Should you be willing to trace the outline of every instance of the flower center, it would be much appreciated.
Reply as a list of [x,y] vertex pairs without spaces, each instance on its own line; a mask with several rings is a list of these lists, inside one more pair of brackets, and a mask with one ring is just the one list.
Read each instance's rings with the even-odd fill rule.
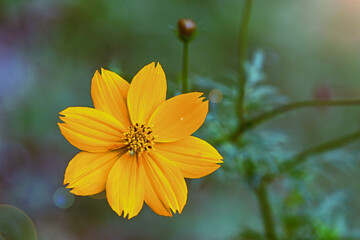
[[129,131],[124,134],[125,136],[125,142],[127,145],[128,151],[131,153],[140,153],[145,152],[151,149],[152,150],[154,137],[152,135],[152,129],[148,126],[141,124],[141,125],[137,123],[134,125],[129,127]]

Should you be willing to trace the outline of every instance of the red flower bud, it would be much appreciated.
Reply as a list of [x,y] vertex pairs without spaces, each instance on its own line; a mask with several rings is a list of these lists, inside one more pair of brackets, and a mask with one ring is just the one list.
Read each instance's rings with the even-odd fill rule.
[[184,41],[188,41],[192,39],[196,30],[196,24],[193,20],[189,19],[179,19],[178,24],[178,30],[180,39]]

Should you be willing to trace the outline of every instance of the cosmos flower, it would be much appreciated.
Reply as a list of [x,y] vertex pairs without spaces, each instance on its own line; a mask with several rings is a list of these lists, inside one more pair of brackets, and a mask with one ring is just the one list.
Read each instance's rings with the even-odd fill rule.
[[71,144],[81,150],[70,162],[65,173],[64,183],[74,194],[84,196],[97,194],[105,190],[108,202],[112,209],[120,216],[131,218],[137,215],[145,202],[158,215],[169,216],[177,212],[181,213],[186,203],[188,190],[184,178],[198,178],[208,175],[220,167],[222,157],[212,146],[205,141],[191,135],[204,123],[208,110],[208,101],[204,101],[203,93],[195,92],[182,94],[166,100],[167,85],[164,71],[160,64],[151,63],[140,70],[130,84],[114,72],[102,69],[100,74],[97,70],[92,80],[91,94],[95,108],[81,107],[70,107],[60,112],[60,118],[63,122],[58,124],[63,135]]

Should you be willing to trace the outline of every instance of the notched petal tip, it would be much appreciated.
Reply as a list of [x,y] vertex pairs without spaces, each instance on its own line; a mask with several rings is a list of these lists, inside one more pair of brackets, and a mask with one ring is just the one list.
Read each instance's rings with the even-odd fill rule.
[[65,116],[66,116],[66,113],[70,107],[69,107],[67,108],[66,108],[58,113],[60,114],[58,115]]
[[195,132],[204,122],[208,112],[208,100],[204,101],[204,97],[200,97],[205,93],[199,92],[192,92],[190,93],[182,94],[169,99],[160,105],[155,111],[151,117],[148,124],[154,124],[154,134],[160,136],[155,140],[158,142],[170,142],[179,140],[182,138],[189,136]]
[[64,176],[63,185],[67,188],[68,188],[70,184],[69,178],[66,172],[66,170]]
[[207,99],[203,92],[195,92],[191,93],[191,94],[195,93],[194,96],[197,97],[197,101],[204,103],[208,103],[209,100]]
[[156,70],[157,70],[157,74],[161,74],[159,73],[164,72],[162,67],[160,63],[158,62],[154,63],[156,62],[151,62],[153,63]]
[[65,187],[69,189],[72,188],[70,191],[70,193],[71,193],[78,196],[88,196],[88,194],[86,194],[77,190],[76,188],[69,187]]
[[125,210],[117,211],[114,209],[112,209],[118,216],[123,218],[126,219],[130,220],[131,219],[138,215],[139,214],[131,215],[130,214],[130,213],[123,211]]
[[120,75],[113,71],[103,68],[101,68],[101,75],[102,77],[106,77],[108,75],[112,76],[110,75],[114,74],[120,78],[123,79]]
[[222,157],[215,148],[205,141],[199,138],[192,136],[190,136],[175,142],[165,143],[161,143],[157,144],[157,152],[163,157],[167,159],[179,169],[182,173],[184,177],[189,178],[199,178],[208,175],[216,170],[222,166],[218,163],[222,163]]
[[208,104],[209,100],[205,98],[207,97],[203,95],[205,94],[202,92],[192,92],[188,94],[192,94],[195,97],[197,102],[201,103],[205,103]]
[[203,103],[208,103],[209,100],[206,100],[206,97],[201,97],[197,99],[199,100]]
[[61,117],[66,117],[67,114],[72,114],[77,113],[73,110],[79,109],[80,110],[89,109],[89,107],[77,106],[71,106],[73,107],[68,107],[63,110],[59,112],[59,115],[61,115]]
[[93,81],[95,81],[99,79],[102,79],[102,77],[99,71],[97,70],[96,69],[92,80]]
[[63,115],[60,115],[59,118],[62,122],[60,122],[56,123],[60,126],[60,125],[64,125],[66,123],[65,118],[67,118]]
[[127,217],[128,221],[129,220],[133,218],[139,214],[133,215],[128,214]]

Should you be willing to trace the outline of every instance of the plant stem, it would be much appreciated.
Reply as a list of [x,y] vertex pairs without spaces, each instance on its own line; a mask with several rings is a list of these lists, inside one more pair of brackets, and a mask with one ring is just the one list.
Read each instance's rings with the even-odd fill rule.
[[263,177],[263,180],[268,183],[272,182],[273,180],[279,176],[279,175],[284,174],[290,171],[300,164],[305,162],[308,158],[309,157],[314,155],[323,153],[327,151],[335,149],[346,145],[350,143],[359,139],[360,139],[360,130],[358,130],[358,131],[345,136],[340,137],[318,145],[317,146],[311,147],[295,155],[295,156],[290,159],[285,161],[280,165],[280,169],[279,174],[269,174]]
[[289,160],[284,162],[280,170],[282,172],[286,172],[292,169],[302,163],[309,157],[316,154],[320,154],[329,150],[330,150],[341,147],[350,143],[360,138],[360,129],[359,131],[340,137],[318,145],[313,147],[311,147],[297,154]]
[[244,99],[245,95],[246,77],[245,67],[246,61],[246,54],[248,46],[248,31],[250,19],[252,0],[245,0],[242,15],[241,25],[240,26],[238,48],[239,46],[238,54],[239,60],[238,58],[239,70],[239,93],[236,112],[237,111],[240,123],[241,126],[244,121]]
[[188,55],[189,41],[183,41],[183,60],[182,77],[182,93],[186,93],[189,92],[188,72]]
[[256,195],[261,213],[262,219],[263,224],[266,238],[269,240],[275,240],[277,239],[275,227],[274,222],[273,215],[268,196],[267,187],[266,183],[262,181],[258,187],[255,190]]
[[327,101],[315,100],[301,101],[282,106],[253,118],[238,127],[235,131],[230,137],[230,139],[235,139],[239,136],[245,131],[255,127],[260,124],[281,114],[285,113],[302,108],[308,107],[323,106],[345,106],[360,105],[360,99],[356,99],[352,100],[331,100]]

